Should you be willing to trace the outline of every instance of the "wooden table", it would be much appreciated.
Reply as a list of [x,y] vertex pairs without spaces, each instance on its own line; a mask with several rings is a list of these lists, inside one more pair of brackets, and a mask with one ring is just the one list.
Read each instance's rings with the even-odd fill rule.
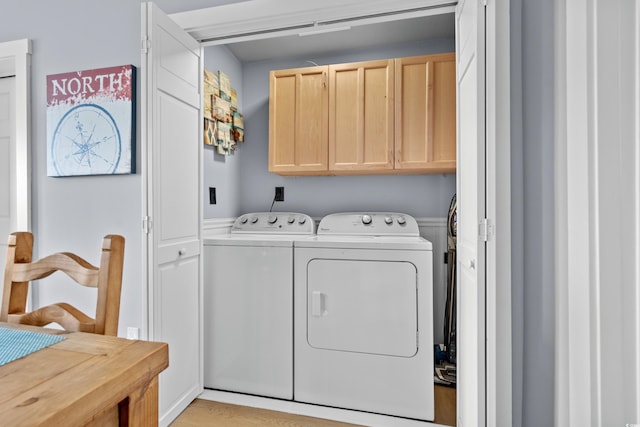
[[0,367],[0,426],[70,426],[99,425],[158,426],[158,374],[168,366],[168,345],[164,343],[130,340],[87,333],[71,332],[0,323],[0,327],[28,330],[56,334],[64,334],[65,340]]

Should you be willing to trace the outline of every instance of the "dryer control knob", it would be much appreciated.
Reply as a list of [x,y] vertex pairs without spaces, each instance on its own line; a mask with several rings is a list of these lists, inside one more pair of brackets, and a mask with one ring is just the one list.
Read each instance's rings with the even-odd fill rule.
[[248,220],[248,218],[246,217],[242,217],[240,220],[240,221],[242,224],[246,224]]
[[390,216],[385,216],[384,221],[386,224],[391,225],[393,222],[393,218]]
[[276,215],[270,215],[267,220],[269,224],[274,224],[277,220],[278,219]]
[[398,217],[397,221],[399,225],[404,225],[406,224],[406,220],[405,218],[401,216],[402,217]]
[[251,218],[251,223],[254,224],[258,222],[258,217],[255,216]]
[[302,225],[302,224],[306,223],[306,217],[302,216],[298,219],[298,223]]
[[372,217],[369,215],[366,214],[362,216],[362,223],[366,225],[368,225],[372,223]]
[[288,217],[287,221],[289,224],[293,224],[295,221],[295,217],[293,216],[289,216],[291,217]]

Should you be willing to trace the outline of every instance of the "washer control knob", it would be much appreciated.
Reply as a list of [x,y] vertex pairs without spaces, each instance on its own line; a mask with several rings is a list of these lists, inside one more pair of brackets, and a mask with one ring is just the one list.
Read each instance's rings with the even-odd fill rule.
[[366,225],[368,225],[372,223],[372,217],[370,215],[366,214],[362,216],[362,223]]
[[407,224],[406,223],[406,221],[405,217],[401,217],[403,216],[397,218],[397,220],[398,224],[403,225]]
[[240,221],[242,224],[246,224],[248,220],[249,219],[245,216],[243,216],[240,220]]
[[251,223],[254,224],[258,222],[258,218],[259,217],[255,216],[251,218]]
[[393,223],[393,219],[392,217],[387,215],[387,216],[384,217],[384,221],[386,224],[391,225]]
[[276,215],[269,215],[268,219],[267,220],[269,224],[274,224],[277,220],[278,219]]
[[293,224],[295,221],[295,217],[293,216],[289,216],[287,220],[288,224]]
[[302,216],[300,218],[299,216],[298,223],[301,225],[306,223],[306,217]]

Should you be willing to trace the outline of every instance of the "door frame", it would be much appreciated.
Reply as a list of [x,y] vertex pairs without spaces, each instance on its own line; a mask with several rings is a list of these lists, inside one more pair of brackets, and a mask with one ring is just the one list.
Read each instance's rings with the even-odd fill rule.
[[0,77],[15,75],[15,156],[16,178],[15,182],[16,188],[16,202],[15,211],[11,214],[15,216],[17,230],[31,231],[31,161],[30,157],[31,151],[30,106],[30,72],[32,48],[30,39],[22,39],[14,41],[0,43]]
[[640,419],[640,268],[638,261],[640,250],[640,120],[640,5],[638,1],[560,0],[555,2],[555,136],[554,194],[555,244],[555,426],[637,425]]
[[477,0],[486,7],[486,48],[485,71],[486,87],[486,217],[489,221],[488,239],[486,246],[486,426],[513,425],[512,406],[512,368],[511,255],[511,111],[510,14],[509,2],[486,0]]
[[[489,222],[486,261],[486,420],[478,420],[483,425],[512,425],[511,259],[511,157],[510,46],[510,3],[491,0],[473,0],[486,9],[486,186],[486,216]],[[237,41],[299,33],[298,25],[309,25],[309,19],[315,22],[329,21],[360,16],[386,16],[380,19],[399,19],[424,14],[453,11],[456,0],[400,0],[392,3],[385,0],[330,0],[331,7],[320,10],[313,6],[291,1],[271,2],[267,5],[253,1],[248,1],[169,15],[182,27],[197,39],[211,37],[212,31],[218,40],[203,45],[223,44],[233,39]],[[233,34],[241,29],[243,35]],[[398,8],[407,11],[398,14]],[[393,18],[384,13],[393,12]],[[415,11],[423,7],[422,13]]]

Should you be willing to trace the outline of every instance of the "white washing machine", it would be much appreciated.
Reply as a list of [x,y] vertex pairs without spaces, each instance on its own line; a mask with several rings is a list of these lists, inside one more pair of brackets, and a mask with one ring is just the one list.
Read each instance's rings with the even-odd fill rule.
[[229,234],[204,238],[204,387],[209,388],[286,399],[293,399],[293,245],[295,240],[314,235],[316,225],[310,216],[298,213],[274,213],[263,212],[241,215],[234,223]]
[[432,295],[432,244],[420,237],[417,222],[408,215],[392,213],[341,213],[327,216],[320,221],[316,237],[295,243],[294,268],[294,318],[294,400],[303,402],[424,420],[434,420]]

